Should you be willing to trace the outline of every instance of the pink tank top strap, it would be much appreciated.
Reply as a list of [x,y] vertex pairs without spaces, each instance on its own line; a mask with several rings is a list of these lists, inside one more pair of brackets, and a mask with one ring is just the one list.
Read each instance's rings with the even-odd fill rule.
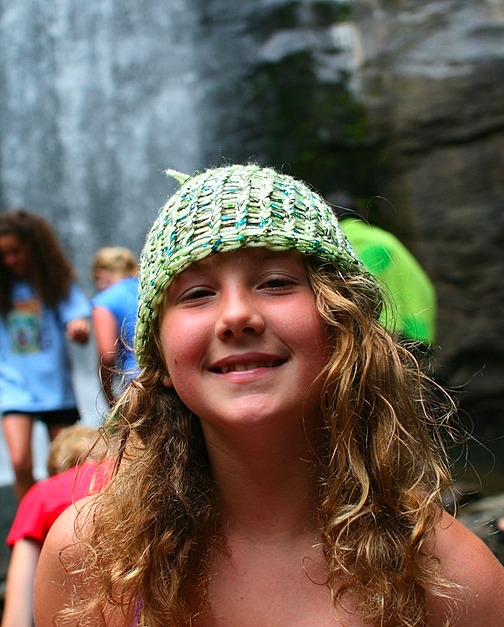
[[135,603],[135,611],[133,620],[132,627],[139,627],[139,623],[140,617],[143,607],[143,605],[142,600],[140,596],[138,596]]

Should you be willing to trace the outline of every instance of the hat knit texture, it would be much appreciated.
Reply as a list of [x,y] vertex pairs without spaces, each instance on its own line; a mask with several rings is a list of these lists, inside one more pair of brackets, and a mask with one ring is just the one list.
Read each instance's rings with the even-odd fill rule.
[[345,236],[334,213],[324,200],[306,184],[288,175],[256,165],[231,165],[210,169],[189,177],[167,170],[183,184],[168,200],[148,233],[140,259],[140,272],[139,305],[135,344],[137,359],[142,364],[146,343],[163,302],[165,290],[174,278],[193,263],[217,252],[233,251],[245,247],[263,247],[276,251],[295,250],[305,255],[313,256],[347,270],[367,274]]

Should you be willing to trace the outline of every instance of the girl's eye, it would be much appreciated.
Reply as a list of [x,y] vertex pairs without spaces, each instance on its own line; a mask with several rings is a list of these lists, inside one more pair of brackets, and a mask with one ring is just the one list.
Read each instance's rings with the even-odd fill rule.
[[294,280],[290,278],[284,277],[276,277],[265,280],[261,286],[262,289],[279,290],[290,288],[295,284]]
[[207,298],[213,295],[214,291],[208,288],[198,287],[186,291],[181,297],[180,300],[182,302],[191,302]]

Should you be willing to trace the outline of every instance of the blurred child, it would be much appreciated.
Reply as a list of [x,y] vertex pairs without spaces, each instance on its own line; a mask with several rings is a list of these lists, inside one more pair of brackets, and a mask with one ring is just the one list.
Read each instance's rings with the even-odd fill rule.
[[99,361],[98,367],[103,391],[108,403],[112,405],[116,396],[136,372],[137,364],[132,348],[138,301],[137,297],[138,287],[138,261],[129,249],[122,247],[104,247],[96,252],[92,265],[92,272],[95,283],[100,292],[92,299],[92,316]]
[[94,428],[78,425],[74,425],[61,430],[51,443],[47,464],[49,478],[35,484],[22,499],[6,540],[7,545],[12,549],[7,576],[6,591],[1,627],[30,627],[33,623],[33,586],[35,571],[41,548],[50,528],[56,519],[72,502],[97,491],[102,487],[106,474],[103,467],[96,465],[103,457],[105,452],[103,440],[99,440],[99,432]]
[[0,411],[5,439],[15,475],[14,490],[19,501],[34,482],[31,442],[34,419],[41,420],[46,426],[51,440],[64,427],[74,423],[80,418],[71,377],[71,366],[67,346],[67,339],[82,344],[87,342],[90,331],[89,317],[91,313],[90,304],[75,282],[75,274],[51,226],[41,217],[19,210],[0,214]]

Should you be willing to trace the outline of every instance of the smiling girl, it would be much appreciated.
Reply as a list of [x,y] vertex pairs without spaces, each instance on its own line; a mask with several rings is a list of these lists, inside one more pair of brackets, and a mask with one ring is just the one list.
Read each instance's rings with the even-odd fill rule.
[[442,443],[440,410],[432,404],[416,361],[378,322],[383,299],[378,285],[356,258],[329,206],[305,184],[266,167],[231,165],[183,178],[181,188],[169,199],[149,233],[141,256],[139,312],[135,345],[141,372],[114,407],[109,432],[111,454],[116,457],[116,474],[103,494],[66,511],[54,526],[41,555],[35,591],[36,626],[64,625],[327,626],[465,626],[498,624],[504,610],[504,570],[480,540],[442,510],[442,490],[451,484]]

